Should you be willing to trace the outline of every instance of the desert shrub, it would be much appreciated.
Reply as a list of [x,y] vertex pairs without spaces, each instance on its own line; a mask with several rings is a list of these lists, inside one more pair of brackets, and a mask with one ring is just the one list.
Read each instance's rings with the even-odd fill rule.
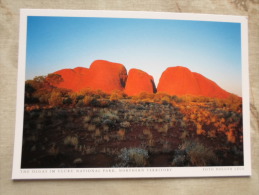
[[213,130],[208,131],[208,137],[210,137],[215,138],[216,136],[216,130],[212,129]]
[[193,102],[209,102],[213,99],[208,97],[202,96],[194,96],[191,98]]
[[139,95],[133,96],[133,100],[138,100],[146,102],[152,102],[155,95],[152,93],[144,92],[140,92],[142,93],[137,94]]
[[101,120],[100,117],[96,117],[94,118],[93,118],[91,122],[97,125],[100,124]]
[[69,92],[71,93],[68,93],[68,97],[69,96],[71,100],[73,105],[75,105],[77,102],[77,93],[73,92]]
[[110,96],[110,101],[115,101],[121,99],[122,99],[126,96],[125,95],[122,91],[116,90],[112,92]]
[[100,115],[105,121],[105,119],[114,120],[119,120],[119,118],[115,112],[109,111],[104,111],[100,113]]
[[104,125],[102,126],[103,130],[107,132],[109,130],[109,126],[108,125]]
[[100,129],[97,128],[95,131],[95,135],[96,137],[101,136],[101,133]]
[[123,148],[121,151],[121,152],[118,157],[119,163],[114,166],[121,167],[144,167],[148,165],[148,157],[149,159],[148,151],[144,149],[140,148]]
[[90,104],[93,100],[94,99],[90,96],[88,95],[84,97],[83,100],[83,104],[86,106],[90,105]]
[[122,122],[120,124],[121,127],[126,128],[130,127],[131,123],[130,125],[130,122],[126,121]]
[[171,96],[172,101],[173,101],[177,103],[183,102],[182,101],[182,99],[177,96],[173,95],[175,96]]
[[88,127],[88,131],[95,131],[96,127],[94,124],[89,124]]
[[118,139],[120,140],[124,140],[125,138],[125,131],[126,133],[125,129],[119,129],[117,133],[118,135]]
[[88,88],[87,89],[83,89],[76,93],[77,95],[78,97],[78,95],[87,96],[93,96],[94,95],[94,91]]
[[83,95],[78,95],[77,94],[76,99],[77,102],[84,99],[85,96]]
[[25,85],[25,103],[29,103],[27,104],[33,103],[35,103],[39,100],[37,99],[34,97],[33,98],[33,93],[37,90],[28,82],[26,82]]
[[235,143],[236,141],[235,130],[236,132],[235,128],[236,128],[235,124],[229,124],[227,128],[228,128],[227,132],[225,132],[226,136],[227,136],[227,140],[232,143]]
[[164,105],[168,104],[169,102],[170,104],[171,98],[168,96],[164,96],[161,100]]
[[72,104],[72,99],[69,97],[67,97],[63,99],[63,103],[64,105],[68,105]]
[[157,131],[160,133],[167,133],[168,129],[169,129],[168,124],[164,124],[158,128]]
[[91,116],[88,115],[84,117],[83,120],[83,121],[87,123],[91,120]]
[[165,93],[157,92],[159,93],[156,93],[154,97],[154,101],[157,102],[162,103],[163,101],[164,100],[167,104],[167,100],[169,103],[171,99],[170,95],[169,95]]
[[147,128],[143,129],[143,134],[145,135],[150,139],[154,136],[152,134],[150,130],[151,129],[145,129]]
[[74,158],[73,164],[77,164],[75,165],[80,164],[84,161],[80,158],[76,158],[75,160]]
[[49,104],[53,106],[59,106],[63,104],[63,100],[61,92],[57,91],[52,91],[52,92],[49,99]]
[[29,104],[32,103],[37,103],[46,104],[50,103],[48,101],[50,97],[50,95],[53,89],[55,89],[50,83],[46,81],[46,76],[38,76],[31,80],[27,80],[25,83],[25,103]]
[[108,94],[107,94],[101,90],[97,90],[92,92],[93,93],[95,98],[104,98],[108,97]]
[[83,100],[79,100],[78,102],[77,100],[76,107],[83,107],[84,105]]
[[192,141],[188,140],[183,143],[183,144],[179,146],[179,149],[175,151],[174,157],[172,163],[173,166],[213,166],[218,165],[219,162],[217,157],[211,148],[206,147],[201,143],[197,141]]
[[45,92],[40,93],[38,92],[36,96],[39,101],[39,103],[44,104],[49,104],[49,100],[51,96],[51,93],[43,93]]
[[104,119],[103,122],[104,125],[108,126],[108,130],[109,128],[113,128],[116,127],[116,123],[117,125],[116,120],[106,119]]
[[188,130],[184,130],[181,135],[180,138],[181,139],[186,139],[189,135],[189,131]]
[[55,74],[48,74],[46,78],[45,78],[48,83],[52,85],[56,85],[59,84],[59,83],[64,81],[61,75]]
[[197,127],[196,131],[197,135],[205,134],[206,132],[207,131],[203,130],[202,125],[198,123],[196,123],[196,129]]
[[110,100],[105,100],[103,99],[99,101],[99,106],[102,107],[107,107],[111,104]]
[[183,95],[185,96],[181,96],[182,101],[185,102],[191,102],[193,99],[193,97],[188,95]]
[[234,111],[238,111],[241,110],[242,106],[242,99],[239,97],[233,94],[232,94],[227,98],[226,102],[227,106],[231,109],[230,110]]
[[65,145],[76,146],[78,145],[78,137],[76,136],[68,136],[64,139],[64,143]]
[[98,107],[100,107],[100,101],[98,99],[94,98],[93,98],[91,102],[91,106]]
[[110,141],[109,135],[104,135],[103,138],[104,141],[109,142],[109,139]]
[[226,107],[226,104],[224,99],[220,99],[216,98],[212,100],[214,101],[212,103],[214,107],[221,108]]

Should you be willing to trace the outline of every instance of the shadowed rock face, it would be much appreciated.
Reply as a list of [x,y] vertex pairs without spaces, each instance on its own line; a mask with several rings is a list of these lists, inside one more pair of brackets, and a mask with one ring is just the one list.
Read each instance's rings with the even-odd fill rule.
[[127,73],[126,69],[122,64],[114,63],[102,60],[95,60],[91,65],[89,69],[85,68],[80,68],[80,67],[73,69],[64,69],[56,72],[53,74],[57,74],[61,75],[64,81],[55,86],[62,88],[70,89],[74,91],[79,91],[83,89],[89,88],[93,90],[101,90],[107,93],[110,93],[115,90],[123,90],[124,88],[127,77]]
[[135,95],[137,95],[142,92],[152,93],[156,92],[156,90],[154,82],[153,77],[149,75],[145,72],[141,70],[135,69],[130,69],[125,89],[125,93],[130,96]]
[[214,82],[208,79],[200,74],[192,72],[187,68],[179,66],[175,67],[171,67],[166,69],[162,74],[161,78],[160,78],[157,90],[159,92],[163,92],[167,93],[171,95],[193,95],[211,97],[223,98],[227,98],[230,94],[226,91],[221,88]]

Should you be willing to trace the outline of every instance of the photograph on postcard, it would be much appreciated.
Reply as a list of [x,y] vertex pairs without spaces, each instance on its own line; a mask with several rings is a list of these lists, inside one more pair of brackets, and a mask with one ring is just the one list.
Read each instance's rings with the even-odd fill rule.
[[[171,17],[155,14],[153,18],[137,14],[133,17],[108,14],[90,14],[86,11],[78,11],[80,16],[71,15],[43,14],[25,14],[24,37],[24,46],[20,45],[19,65],[23,63],[19,69],[22,79],[19,80],[20,91],[19,98],[22,103],[17,110],[20,122],[16,130],[20,132],[15,144],[20,151],[17,158],[19,170],[78,169],[99,169],[122,170],[119,168],[167,168],[186,168],[190,169],[212,167],[245,167],[245,148],[249,153],[249,134],[244,135],[244,123],[250,123],[244,120],[248,104],[247,85],[244,81],[247,65],[244,65],[243,38],[243,23],[238,21],[206,20],[187,18]],[[88,16],[82,16],[86,12]]]

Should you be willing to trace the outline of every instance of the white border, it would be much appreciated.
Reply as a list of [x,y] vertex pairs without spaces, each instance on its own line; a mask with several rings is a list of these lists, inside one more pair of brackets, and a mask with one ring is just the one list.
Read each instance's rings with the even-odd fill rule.
[[[53,10],[31,9],[21,9],[20,14],[20,25],[19,46],[17,92],[16,115],[15,143],[14,148],[13,168],[12,179],[71,179],[94,178],[155,178],[159,177],[163,178],[176,177],[212,177],[235,176],[251,176],[251,163],[250,140],[250,119],[249,96],[249,78],[248,55],[248,19],[244,16],[232,16],[220,15],[198,14],[169,13],[163,12],[147,12],[125,11],[108,11],[86,10]],[[243,126],[244,148],[244,166],[236,166],[204,167],[176,167],[122,168],[77,168],[55,169],[21,169],[21,153],[22,145],[23,123],[24,101],[25,63],[26,65],[26,45],[27,23],[27,16],[45,16],[78,17],[98,17],[121,18],[134,18],[157,19],[173,19],[182,20],[205,21],[230,22],[241,23],[242,47],[242,86],[243,108]]]

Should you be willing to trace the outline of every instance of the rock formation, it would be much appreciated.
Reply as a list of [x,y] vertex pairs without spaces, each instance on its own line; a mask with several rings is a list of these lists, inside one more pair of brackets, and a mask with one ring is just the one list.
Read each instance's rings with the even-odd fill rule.
[[115,90],[122,90],[124,89],[127,78],[127,71],[125,67],[121,64],[117,63],[114,63],[102,60],[95,60],[91,65],[89,69],[88,79],[87,80],[89,88],[96,90],[98,89],[108,93],[110,93]]
[[78,68],[70,69],[64,69],[54,72],[54,74],[62,75],[60,76],[63,78],[63,82],[61,82],[57,84],[55,84],[55,86],[61,88],[70,89],[74,91],[79,91],[87,87],[87,80],[89,69],[81,67],[76,67]]
[[142,92],[152,93],[156,92],[156,90],[154,82],[153,77],[141,70],[137,69],[130,69],[127,80],[125,89],[125,93],[130,96],[137,95]]
[[58,74],[62,76],[63,80],[64,81],[55,86],[62,88],[70,89],[73,91],[79,91],[88,88],[94,90],[101,90],[107,93],[110,93],[115,90],[124,90],[125,84],[127,77],[127,73],[126,69],[122,64],[114,63],[102,60],[95,60],[91,65],[89,69],[80,67],[73,69],[63,69],[53,73]]
[[[96,60],[91,65],[89,69],[87,68],[80,67],[72,69],[65,69],[54,72],[54,74],[59,74],[63,79],[63,81],[57,84],[52,84],[56,87],[70,89],[73,91],[79,91],[88,88],[94,90],[102,90],[103,92],[110,93],[117,90],[123,91],[130,96],[137,95],[142,92],[155,93],[156,89],[153,78],[152,76],[141,70],[137,69],[130,69],[128,77],[126,68],[122,64],[101,60]],[[158,92],[163,92],[172,95],[179,95],[177,96],[188,95],[201,96],[222,98],[226,98],[231,94],[221,88],[214,82],[198,73],[192,72],[187,68],[178,66],[176,67],[169,67],[161,75],[157,89]]]
[[200,74],[192,72],[187,68],[179,66],[175,67],[170,67],[168,68],[163,72],[158,84],[157,91],[159,92],[163,92],[167,93],[171,95],[187,95],[204,96],[208,97],[227,98],[230,94],[226,91],[221,88],[214,82],[205,77]]

